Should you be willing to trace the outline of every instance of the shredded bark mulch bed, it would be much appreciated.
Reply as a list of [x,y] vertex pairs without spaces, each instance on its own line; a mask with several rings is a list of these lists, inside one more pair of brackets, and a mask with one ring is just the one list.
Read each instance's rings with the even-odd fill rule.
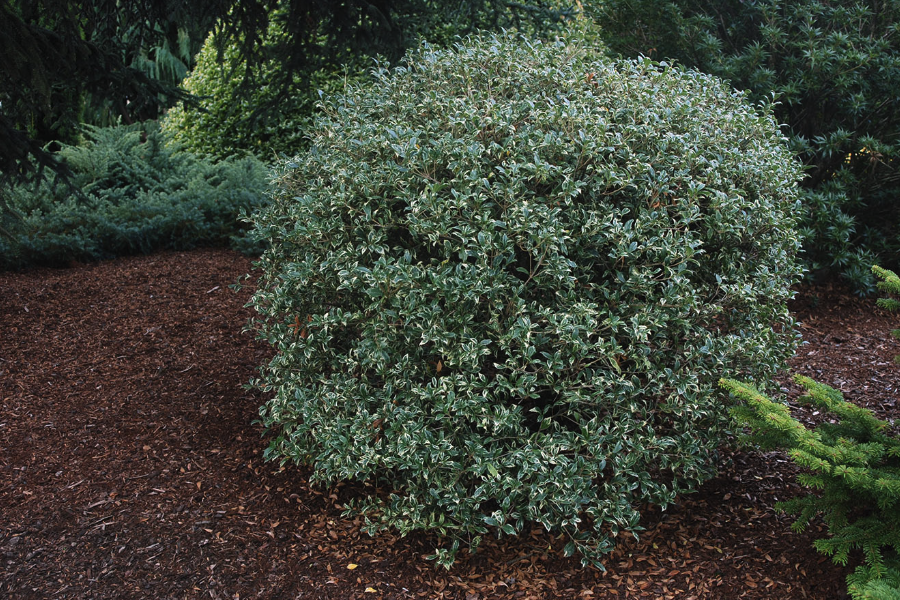
[[[647,509],[641,539],[622,539],[603,572],[562,556],[563,542],[538,528],[523,536],[486,541],[476,555],[465,554],[449,573],[424,558],[439,541],[430,535],[370,537],[359,532],[360,521],[340,516],[354,491],[349,485],[327,490],[309,487],[307,470],[262,461],[266,441],[254,420],[264,397],[244,387],[271,352],[242,330],[251,313],[244,307],[250,292],[229,289],[251,266],[248,259],[224,250],[204,250],[124,259],[66,269],[0,273],[0,598],[439,598],[473,600],[492,598],[846,599],[844,579],[851,567],[839,568],[811,547],[824,530],[820,523],[801,535],[790,531],[791,518],[774,513],[773,504],[797,494],[794,465],[781,454],[741,450],[725,452],[721,474],[665,512]],[[804,289],[794,307],[807,343],[794,361],[794,369],[843,390],[849,399],[872,408],[882,417],[897,416],[896,395],[900,372],[891,362],[900,345],[888,336],[894,319],[874,308],[874,300],[858,300],[835,288]],[[784,380],[785,389],[796,396],[796,387]]]

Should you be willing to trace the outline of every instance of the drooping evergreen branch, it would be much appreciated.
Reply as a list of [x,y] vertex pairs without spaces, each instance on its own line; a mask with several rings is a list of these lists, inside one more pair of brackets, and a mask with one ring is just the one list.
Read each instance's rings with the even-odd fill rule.
[[900,439],[890,431],[890,425],[874,417],[871,411],[847,402],[839,391],[803,376],[794,379],[808,391],[799,401],[812,404],[831,418],[811,431],[792,416],[787,406],[772,401],[750,385],[722,378],[720,386],[730,392],[740,403],[731,411],[737,421],[751,429],[745,440],[767,449],[784,449],[806,472],[798,477],[798,482],[817,491],[775,505],[777,509],[798,517],[791,528],[802,532],[814,517],[822,515],[831,537],[815,541],[816,549],[832,558],[836,564],[847,565],[852,551],[862,551],[864,562],[848,579],[849,592],[855,600],[900,598],[900,497]]

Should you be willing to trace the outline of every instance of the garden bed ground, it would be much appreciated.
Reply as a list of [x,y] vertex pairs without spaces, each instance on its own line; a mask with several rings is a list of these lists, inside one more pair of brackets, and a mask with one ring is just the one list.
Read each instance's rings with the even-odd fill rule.
[[[810,544],[821,530],[798,535],[789,530],[790,518],[773,513],[773,504],[796,493],[793,465],[780,455],[728,451],[721,475],[664,513],[648,509],[640,541],[622,540],[605,573],[562,557],[562,543],[536,527],[529,535],[487,541],[476,555],[465,555],[450,573],[424,559],[437,541],[428,535],[374,537],[359,533],[359,522],[340,515],[353,489],[310,489],[305,470],[262,462],[262,431],[253,421],[263,396],[243,388],[270,351],[241,330],[249,316],[247,291],[235,293],[228,287],[250,268],[249,260],[229,251],[205,250],[130,258],[66,269],[0,274],[0,596],[10,598],[454,598],[465,599],[508,598],[843,599],[845,570],[815,552]],[[866,302],[830,288],[805,289],[794,307],[807,342],[793,363],[796,370],[842,389],[849,399],[874,408],[882,417],[895,415],[900,369],[890,364],[900,345],[888,336],[894,320]]]

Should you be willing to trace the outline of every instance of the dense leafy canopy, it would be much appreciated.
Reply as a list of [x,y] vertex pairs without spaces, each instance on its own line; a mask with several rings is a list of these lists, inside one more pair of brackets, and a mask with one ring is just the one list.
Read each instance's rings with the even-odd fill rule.
[[728,419],[714,387],[721,370],[766,381],[791,353],[796,341],[786,302],[797,275],[797,236],[792,230],[799,172],[771,117],[711,76],[654,65],[650,60],[612,64],[577,43],[533,43],[507,36],[472,38],[450,52],[424,47],[396,71],[379,71],[374,81],[326,101],[308,152],[282,164],[273,203],[256,217],[260,237],[272,243],[258,265],[263,270],[255,300],[262,336],[278,350],[258,384],[273,397],[262,410],[263,422],[279,435],[268,454],[314,466],[316,481],[355,479],[382,486],[391,494],[373,494],[360,505],[372,528],[433,529],[456,539],[436,556],[448,565],[462,541],[474,544],[489,530],[513,535],[532,521],[571,536],[568,549],[594,561],[610,550],[618,532],[638,530],[639,508],[647,502],[664,505],[710,476]]
[[214,15],[202,12],[202,6],[173,0],[157,0],[123,4],[112,0],[96,0],[84,3],[61,0],[0,0],[0,124],[0,168],[6,178],[29,179],[43,167],[60,168],[43,146],[51,141],[74,142],[80,124],[91,120],[90,109],[99,107],[129,122],[155,116],[160,103],[179,96],[172,73],[159,72],[158,66],[175,62],[150,60],[148,53],[157,49],[161,59],[163,48],[190,45],[184,36],[190,34],[178,25],[191,22],[197,31],[212,26]]

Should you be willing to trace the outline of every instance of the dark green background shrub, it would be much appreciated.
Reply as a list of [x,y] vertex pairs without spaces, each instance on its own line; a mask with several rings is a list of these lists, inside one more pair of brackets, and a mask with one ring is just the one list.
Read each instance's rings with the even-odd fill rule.
[[265,203],[268,189],[268,169],[253,157],[214,163],[180,150],[169,144],[153,121],[142,125],[86,129],[87,140],[81,145],[63,147],[59,154],[73,172],[71,184],[44,182],[38,186],[20,185],[9,191],[10,205],[17,217],[8,215],[4,222],[7,236],[0,236],[0,268],[7,269],[33,265],[57,265],[167,249],[183,249],[207,245],[231,245],[248,252],[261,252],[261,244],[246,235],[247,225],[240,222],[241,215]]
[[807,472],[798,476],[798,482],[815,492],[776,504],[776,508],[798,517],[791,528],[801,532],[815,516],[822,515],[832,537],[815,540],[815,547],[841,565],[847,565],[851,551],[860,550],[865,561],[848,578],[849,591],[854,600],[892,600],[900,597],[900,439],[891,433],[889,424],[875,418],[870,411],[845,401],[840,391],[798,375],[796,379],[809,393],[801,399],[825,412],[831,422],[824,422],[812,431],[792,417],[787,406],[771,401],[751,386],[733,380],[723,379],[721,385],[743,403],[732,411],[739,422],[752,428],[747,440],[766,449],[784,449]]
[[308,153],[282,164],[273,203],[256,217],[258,234],[272,245],[259,262],[262,280],[254,299],[261,336],[278,350],[257,384],[272,398],[261,410],[262,422],[277,434],[267,456],[314,466],[313,481],[363,480],[382,488],[354,506],[368,516],[368,529],[433,530],[454,538],[436,557],[449,566],[461,542],[475,545],[488,530],[514,535],[532,521],[569,535],[567,550],[594,562],[611,549],[616,534],[639,529],[639,506],[648,502],[664,506],[714,473],[717,446],[729,421],[715,389],[719,371],[766,381],[792,352],[797,339],[785,302],[799,273],[794,219],[799,171],[767,110],[754,107],[713,77],[641,61],[610,64],[573,43],[532,43],[511,36],[474,38],[450,52],[425,47],[394,72],[378,71],[372,84],[326,101]]
[[875,285],[868,268],[877,260],[889,268],[900,268],[900,202],[900,93],[900,0],[880,0],[869,2],[826,2],[822,0],[717,0],[713,2],[637,0],[587,0],[586,5],[602,25],[605,40],[613,51],[629,56],[641,54],[674,59],[729,80],[736,88],[750,90],[752,99],[776,97],[775,115],[808,168],[803,187],[804,212],[801,226],[808,269],[842,274],[861,291],[872,292]]

